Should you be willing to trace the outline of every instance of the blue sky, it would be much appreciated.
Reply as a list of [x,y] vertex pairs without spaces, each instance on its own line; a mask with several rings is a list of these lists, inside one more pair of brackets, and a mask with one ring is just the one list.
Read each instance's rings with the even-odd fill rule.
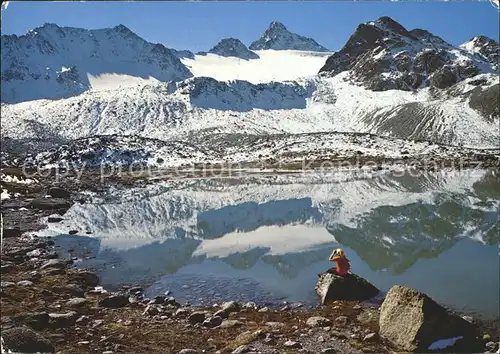
[[498,39],[498,20],[499,12],[488,2],[471,1],[429,2],[333,2],[307,2],[289,1],[271,2],[261,1],[229,2],[103,2],[10,2],[7,8],[2,10],[2,34],[15,34],[20,35],[44,23],[55,23],[61,26],[81,27],[90,29],[112,27],[118,24],[123,24],[148,41],[162,43],[169,47],[197,51],[210,49],[221,39],[229,36],[238,38],[248,45],[262,34],[272,20],[282,21],[292,32],[311,37],[323,45],[334,50],[340,49],[359,23],[370,21],[385,15],[390,16],[408,29],[419,28],[426,29],[453,44],[460,44],[479,34]]

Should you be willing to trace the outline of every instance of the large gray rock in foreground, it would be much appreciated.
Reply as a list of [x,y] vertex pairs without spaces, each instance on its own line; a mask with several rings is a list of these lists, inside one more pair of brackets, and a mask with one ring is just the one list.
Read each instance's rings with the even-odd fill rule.
[[430,345],[440,339],[456,338],[461,336],[471,338],[477,335],[475,326],[456,315],[450,314],[446,309],[424,294],[413,289],[402,286],[394,286],[388,292],[382,304],[379,321],[380,335],[390,341],[400,349],[408,351],[427,352]]
[[379,290],[365,279],[355,274],[351,274],[344,276],[339,276],[329,271],[319,274],[319,278],[315,288],[316,293],[320,298],[322,304],[327,304],[337,300],[364,301],[374,297],[379,293]]
[[25,326],[8,329],[2,331],[2,337],[6,348],[16,353],[54,353],[55,349],[51,342],[40,334]]

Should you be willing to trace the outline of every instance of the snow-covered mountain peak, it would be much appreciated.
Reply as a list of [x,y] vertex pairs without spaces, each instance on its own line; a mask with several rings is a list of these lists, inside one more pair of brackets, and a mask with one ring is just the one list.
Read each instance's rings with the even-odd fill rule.
[[[121,24],[113,28],[93,30],[60,26],[53,24],[45,24],[21,36],[1,36],[2,82],[2,102],[12,103],[40,99],[56,99],[74,96],[94,88],[99,80],[106,80],[109,76],[132,78],[136,80],[128,84],[137,84],[137,80],[143,81],[152,79],[163,82],[181,80],[191,77],[192,73],[179,60],[176,53],[160,44],[149,43]],[[121,85],[127,85],[126,80],[122,80]]]
[[216,46],[209,50],[209,53],[216,54],[225,57],[234,57],[247,60],[254,59],[259,59],[259,56],[255,53],[249,50],[239,39],[233,38],[225,38],[220,41]]
[[282,23],[278,21],[272,21],[268,29],[270,31],[288,31],[285,25]]
[[306,37],[290,32],[281,22],[273,21],[260,38],[252,43],[249,47],[250,50],[265,50],[269,49],[276,50],[297,50],[321,52],[327,52],[331,51],[317,43],[314,39]]
[[409,31],[397,22],[388,17],[382,17],[375,21],[360,24],[341,50],[329,57],[320,72],[326,72],[333,75],[346,71],[350,71],[354,80],[372,90],[381,91],[394,89],[411,91],[423,87],[431,86],[442,89],[481,73],[491,73],[495,71],[494,65],[487,59],[452,45],[440,38],[425,30],[419,29]]
[[494,67],[498,71],[499,65],[500,43],[492,39],[482,35],[472,38],[471,40],[460,45],[460,48],[467,51],[478,55],[490,62]]

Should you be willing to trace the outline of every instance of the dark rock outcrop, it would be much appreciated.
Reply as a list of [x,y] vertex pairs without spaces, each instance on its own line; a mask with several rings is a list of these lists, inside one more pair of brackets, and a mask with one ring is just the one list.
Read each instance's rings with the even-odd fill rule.
[[225,38],[220,41],[217,45],[210,49],[208,53],[216,54],[220,56],[229,57],[235,57],[246,60],[259,59],[259,56],[255,53],[247,48],[239,39],[233,38]]
[[322,304],[327,304],[337,300],[364,301],[374,297],[379,293],[379,290],[365,279],[355,274],[349,274],[345,276],[338,276],[333,270],[329,270],[319,274],[319,278],[315,288],[315,292],[320,298]]
[[[494,72],[495,67],[487,56],[479,56],[460,48],[455,47],[427,31],[420,29],[409,31],[395,21],[388,17],[382,17],[375,21],[359,25],[342,49],[329,57],[320,71],[332,76],[350,70],[352,79],[367,88],[376,91],[392,90],[393,89],[411,91],[423,86],[429,85],[440,89],[449,87],[464,79],[472,77],[481,72]],[[488,53],[494,52],[494,44],[486,45],[484,51]]]
[[478,334],[476,327],[459,316],[450,313],[443,307],[426,295],[408,287],[400,286],[394,286],[388,292],[381,307],[379,322],[381,336],[390,341],[399,348],[406,351],[426,352],[431,344],[438,340],[459,337],[474,337]]

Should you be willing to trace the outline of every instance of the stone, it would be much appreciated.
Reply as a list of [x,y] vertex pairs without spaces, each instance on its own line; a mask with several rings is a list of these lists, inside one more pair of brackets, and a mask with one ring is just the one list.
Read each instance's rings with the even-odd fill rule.
[[34,209],[47,210],[64,209],[68,209],[71,207],[71,203],[68,200],[60,198],[52,198],[48,199],[33,199],[30,203],[30,207]]
[[44,276],[48,276],[61,275],[65,274],[66,270],[65,269],[49,268],[51,269],[44,270],[42,275]]
[[44,312],[33,312],[35,313],[30,313],[20,316],[17,317],[17,319],[21,320],[23,323],[34,329],[39,330],[48,327],[50,318],[48,313]]
[[231,352],[231,354],[241,354],[248,353],[252,351],[250,347],[247,345],[241,345]]
[[493,353],[497,351],[499,347],[500,343],[495,343],[497,342],[490,341],[485,344],[485,348],[489,351]]
[[26,256],[31,257],[29,258],[40,257],[43,251],[42,249],[36,249],[32,251],[26,253]]
[[338,352],[333,348],[324,348],[326,349],[322,349],[321,352],[323,354],[334,354]]
[[26,326],[16,327],[4,330],[2,330],[2,338],[4,343],[4,347],[14,352],[27,353],[55,353],[55,349],[51,342],[43,336]]
[[69,300],[68,300],[66,304],[67,306],[72,307],[81,307],[87,303],[87,299],[83,298],[73,298]]
[[363,341],[372,341],[376,339],[377,334],[375,333],[370,333],[366,335],[363,339]]
[[64,292],[65,291],[68,292],[72,295],[79,298],[84,298],[84,290],[76,284],[69,284],[63,287]]
[[196,311],[192,313],[188,318],[189,323],[193,325],[198,323],[202,323],[206,318],[206,312]]
[[136,295],[137,293],[141,293],[143,292],[143,288],[139,286],[135,286],[137,287],[133,287],[128,290],[129,294],[132,295]]
[[[22,235],[22,231],[18,228],[17,227],[13,228],[4,228],[3,231],[3,237],[6,238],[16,238],[21,236]],[[2,201],[2,206],[4,203],[4,201]]]
[[214,316],[218,316],[222,318],[224,318],[224,319],[229,317],[229,313],[226,311],[221,309],[221,310],[216,311],[214,314]]
[[0,284],[0,288],[5,288],[12,287],[16,285],[14,282],[2,281]]
[[163,304],[165,301],[166,297],[163,295],[157,295],[159,296],[155,296],[150,302],[152,304]]
[[247,344],[252,342],[256,340],[265,338],[265,334],[262,330],[258,330],[253,332],[251,331],[246,331],[238,335],[235,340],[237,342]]
[[60,222],[64,220],[62,217],[54,216],[49,216],[47,220],[48,223],[56,223]]
[[290,340],[288,340],[282,345],[286,348],[292,348],[297,349],[302,348],[302,345],[298,342]]
[[345,333],[335,330],[333,330],[329,333],[333,336],[340,339],[347,339],[348,337]]
[[91,287],[96,287],[99,283],[99,276],[96,274],[92,272],[86,271],[82,271],[75,275],[74,280],[80,282],[84,283],[86,286]]
[[198,351],[197,351],[193,349],[182,349],[182,350],[177,353],[180,354],[198,354]]
[[18,286],[29,287],[33,285],[33,282],[32,282],[28,280],[24,280],[17,282],[17,284]]
[[269,312],[269,308],[268,307],[264,307],[260,309],[259,308],[258,312],[261,313]]
[[307,319],[306,324],[311,327],[323,327],[328,326],[331,324],[331,320],[328,319],[324,317],[318,316],[314,316]]
[[63,188],[53,187],[47,191],[47,195],[48,195],[54,198],[69,198],[71,197],[71,193]]
[[225,320],[220,324],[220,328],[229,328],[238,327],[244,325],[244,323],[238,320]]
[[52,268],[55,269],[65,269],[67,266],[66,262],[62,260],[58,259],[52,259],[48,261],[41,266],[40,269]]
[[182,318],[186,318],[189,315],[190,311],[184,308],[180,308],[176,310],[174,314],[174,317]]
[[205,327],[212,328],[216,327],[222,324],[223,320],[222,318],[218,316],[214,316],[203,321],[202,325]]
[[332,270],[327,270],[329,271],[320,274],[315,289],[316,294],[320,297],[321,303],[324,305],[329,304],[336,300],[365,301],[372,298],[378,294],[379,290],[365,279],[355,274],[349,274],[344,276],[340,276],[333,273]]
[[247,302],[241,307],[248,309],[253,309],[257,308],[257,304],[254,302]]
[[239,312],[240,310],[240,306],[237,302],[233,301],[228,301],[230,302],[226,302],[221,305],[221,310],[228,312],[226,313]]
[[267,322],[264,324],[272,330],[280,330],[280,329],[285,327],[285,324],[281,322],[274,322],[270,321],[272,322]]
[[14,266],[11,264],[2,264],[0,267],[0,273],[4,274],[9,272],[14,269]]
[[99,301],[99,306],[110,308],[119,308],[127,306],[129,303],[128,296],[122,294],[118,294],[116,295],[112,295]]
[[76,322],[78,320],[79,316],[75,311],[70,311],[66,313],[51,313],[49,314],[50,322],[51,326],[58,328],[63,328],[73,326]]
[[379,322],[379,335],[388,340],[401,349],[407,351],[425,351],[433,343],[444,338],[453,338],[462,336],[470,338],[477,336],[477,328],[459,316],[450,313],[443,307],[426,295],[415,290],[407,287],[397,285],[392,287],[387,294],[381,306]]
[[335,322],[337,325],[344,326],[347,324],[348,320],[349,319],[345,316],[338,316],[335,320]]

